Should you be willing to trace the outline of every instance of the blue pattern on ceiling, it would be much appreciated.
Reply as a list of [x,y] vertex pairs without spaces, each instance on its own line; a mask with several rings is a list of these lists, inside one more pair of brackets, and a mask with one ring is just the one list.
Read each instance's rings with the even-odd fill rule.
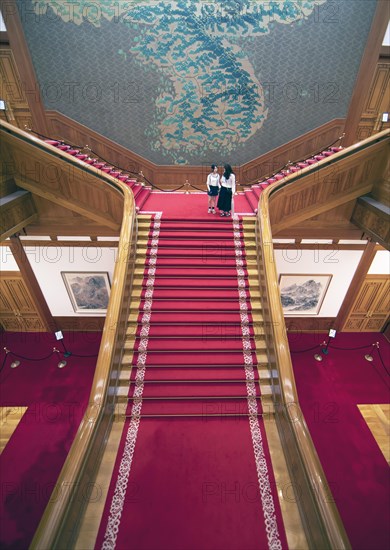
[[223,2],[195,0],[171,1],[145,1],[79,0],[73,3],[63,0],[19,1],[20,15],[32,57],[45,107],[57,110],[158,164],[204,164],[230,162],[235,165],[244,163],[334,118],[345,118],[377,0],[311,0],[267,2],[252,0],[231,0]]

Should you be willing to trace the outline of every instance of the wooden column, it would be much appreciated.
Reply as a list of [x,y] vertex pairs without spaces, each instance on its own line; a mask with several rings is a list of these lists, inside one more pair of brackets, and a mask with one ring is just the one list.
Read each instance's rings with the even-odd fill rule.
[[12,236],[10,239],[10,247],[21,274],[25,283],[28,287],[29,292],[35,303],[38,312],[48,332],[49,331],[55,331],[57,327],[54,319],[50,311],[38,282],[32,269],[22,244],[18,236]]

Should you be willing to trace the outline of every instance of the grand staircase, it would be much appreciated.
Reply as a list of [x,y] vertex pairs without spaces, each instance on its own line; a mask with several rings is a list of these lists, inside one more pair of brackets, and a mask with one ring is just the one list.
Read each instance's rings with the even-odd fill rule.
[[[182,418],[237,417],[247,417],[252,430],[254,416],[262,417],[267,412],[273,413],[264,331],[264,321],[258,291],[259,282],[256,270],[254,218],[228,220],[210,216],[211,221],[154,215],[152,219],[140,214],[152,192],[129,174],[59,141],[46,140],[46,147],[38,147],[12,128],[6,128],[7,150],[16,160],[15,183],[25,191],[60,202],[63,206],[115,231],[127,227],[128,215],[120,219],[122,189],[105,178],[100,182],[99,174],[107,174],[132,188],[138,213],[137,259],[129,319],[117,395],[129,424],[140,418]],[[295,172],[305,171],[298,181],[289,181],[285,192],[275,194],[271,209],[283,218],[283,223],[272,220],[277,234],[287,224],[297,223],[297,192],[302,212],[298,222],[331,209],[346,203],[378,188],[385,180],[384,172],[387,136],[381,135],[336,158],[321,164],[341,148],[332,148],[285,169],[264,181],[258,182],[243,192],[254,213],[262,190]],[[296,438],[286,442],[291,462],[309,488],[300,504],[310,527],[312,540],[332,540],[331,547],[345,547],[343,532],[333,506],[327,506],[321,494],[315,499],[311,482],[323,474],[307,441],[307,431],[304,425],[278,413],[278,418],[287,434]],[[102,200],[99,209],[88,208],[88,200],[80,205],[73,194],[59,193],[51,181],[24,177],[24,158],[44,167],[50,157],[59,166],[68,154],[78,160],[67,162],[75,168],[75,183],[82,182],[86,164],[93,166],[94,184]],[[77,479],[105,437],[112,409],[111,402],[102,412],[97,423],[98,438],[90,429],[91,422],[85,422],[60,479]],[[42,522],[44,538],[68,536],[67,527],[74,521],[67,512],[79,513],[66,496],[59,504],[49,505]],[[104,352],[111,349],[117,358],[122,341],[111,328],[105,335]],[[37,218],[40,212],[27,211],[16,220],[21,228]],[[112,396],[116,373],[110,371],[103,380],[112,380],[106,395]],[[143,457],[147,432],[143,427],[139,456]],[[95,397],[101,398],[101,377],[93,390]],[[332,164],[338,167],[338,180],[331,180]],[[130,276],[124,272],[122,279],[130,289]],[[318,171],[304,170],[317,163],[321,163]],[[15,225],[12,219],[6,229],[10,235]],[[259,463],[258,447],[254,446],[256,467]],[[54,516],[61,519],[54,524],[45,518]],[[164,430],[169,425],[177,428],[178,423],[163,422]],[[318,181],[314,177],[320,169],[324,177]],[[253,456],[248,449],[240,458]],[[224,467],[230,467],[232,462],[221,460]],[[84,466],[76,470],[81,455]],[[248,469],[239,464],[239,475]],[[285,367],[285,362],[279,361],[276,368]],[[216,429],[222,445],[223,433]],[[62,153],[51,151],[49,146],[59,149]],[[245,432],[236,430],[238,438]],[[76,184],[70,190],[77,193]]]

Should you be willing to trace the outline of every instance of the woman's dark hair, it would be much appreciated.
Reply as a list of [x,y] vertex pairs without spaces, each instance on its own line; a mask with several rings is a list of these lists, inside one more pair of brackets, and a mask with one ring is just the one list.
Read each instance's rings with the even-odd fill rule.
[[213,164],[211,165],[211,169],[213,172],[216,167],[217,169],[217,165],[215,164]]
[[229,179],[230,175],[234,173],[231,166],[229,164],[225,164],[224,167],[224,172],[223,176],[225,177],[225,180],[227,180]]

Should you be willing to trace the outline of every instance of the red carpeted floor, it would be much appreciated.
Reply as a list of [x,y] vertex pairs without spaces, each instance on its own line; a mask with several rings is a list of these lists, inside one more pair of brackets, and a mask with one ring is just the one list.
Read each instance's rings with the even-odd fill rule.
[[[160,222],[157,217],[151,226],[148,259],[141,301],[126,423],[98,537],[96,547],[144,550],[249,550],[287,547],[286,541],[261,413],[261,399],[258,381],[250,302],[241,225],[238,220],[211,218],[210,222],[202,218],[184,220],[165,215]],[[202,207],[207,206],[202,196]]]
[[[328,354],[322,362],[315,361],[313,355],[319,352],[321,342],[328,339],[324,335],[290,334],[290,345],[300,404],[348,535],[354,550],[382,550],[390,548],[389,520],[390,516],[390,478],[388,464],[358,408],[357,404],[389,404],[390,392],[390,346],[382,334],[368,333],[340,333],[331,343]],[[364,357],[370,350],[374,358],[372,363],[366,361]],[[378,351],[373,349],[372,344],[379,341],[381,358]]]
[[[18,410],[22,407],[29,407],[0,456],[1,495],[0,516],[1,520],[0,537],[1,548],[20,550],[28,548],[46,506],[52,494],[59,474],[74,438],[88,401],[101,337],[101,333],[64,333],[67,348],[73,355],[67,358],[67,367],[58,370],[59,355],[52,353],[53,347],[61,348],[52,333],[2,333],[1,344],[18,356],[21,364],[16,370],[9,367],[15,358],[12,354],[4,363],[5,355],[2,349],[1,358],[4,366],[0,376],[0,406]],[[41,359],[34,362],[28,359]]]
[[[143,204],[141,212],[164,212],[164,217],[169,217],[173,216],[184,221],[188,219],[194,220],[198,219],[219,220],[219,213],[213,215],[207,213],[208,205],[208,198],[207,193],[196,192],[188,194],[177,192],[156,192],[154,191]],[[241,215],[254,215],[253,210],[249,204],[244,194],[239,194],[234,197],[234,213]]]

